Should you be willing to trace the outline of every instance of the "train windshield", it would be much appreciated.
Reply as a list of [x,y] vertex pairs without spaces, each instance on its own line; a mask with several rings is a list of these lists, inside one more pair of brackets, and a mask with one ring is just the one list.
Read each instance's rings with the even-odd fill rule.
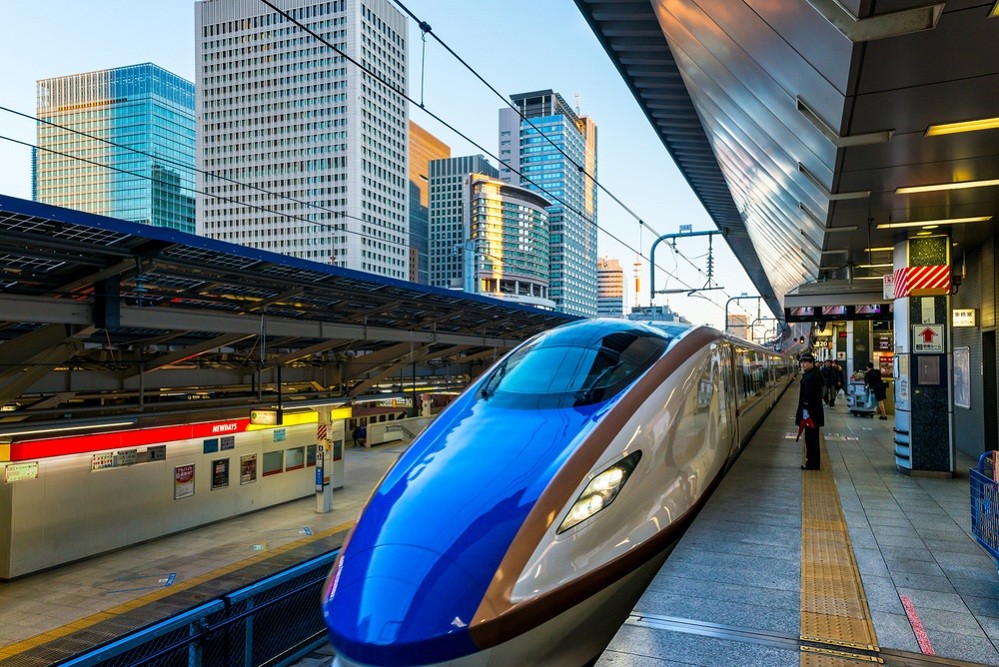
[[576,340],[567,336],[543,337],[517,351],[502,361],[492,372],[480,390],[480,398],[507,407],[536,408],[581,406],[605,401],[620,392],[650,367],[664,352],[669,344],[669,339],[641,329],[614,330],[594,340]]

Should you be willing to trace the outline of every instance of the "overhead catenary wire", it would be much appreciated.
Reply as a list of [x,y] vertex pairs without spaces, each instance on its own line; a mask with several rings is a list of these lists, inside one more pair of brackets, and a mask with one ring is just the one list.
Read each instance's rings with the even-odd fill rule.
[[[642,225],[647,226],[657,237],[662,235],[644,220],[612,192],[600,183],[598,179],[570,156],[514,104],[491,84],[476,70],[435,33],[429,23],[419,17],[400,0],[392,0],[398,7],[418,24],[424,41],[428,33],[443,48],[505,104],[517,113],[520,118],[528,124],[580,172],[593,181],[593,183],[639,223],[640,231]],[[710,276],[703,271],[696,263],[674,247],[674,252],[698,272],[710,280]],[[424,72],[421,68],[421,108],[423,108],[422,96]],[[510,168],[509,164],[500,159],[500,163]],[[710,298],[706,300],[722,307]],[[639,249],[639,256],[644,257]],[[667,275],[675,276],[667,271]],[[722,293],[728,296],[724,289]]]
[[[383,76],[356,60],[284,10],[278,7],[270,0],[260,0],[264,4],[351,64],[370,75],[373,79],[385,86],[399,97],[416,106],[429,116],[476,148],[506,167],[551,199],[579,215],[586,221],[629,250],[635,251],[635,248],[613,233],[602,227],[583,212],[553,194],[542,185],[530,178],[459,129],[431,110],[423,103],[418,102]],[[697,289],[665,269],[658,267],[691,291]],[[720,304],[708,299],[712,303],[721,308]],[[418,22],[423,26],[430,27],[424,22]],[[639,256],[645,257],[638,250]],[[701,273],[700,269],[691,263]]]

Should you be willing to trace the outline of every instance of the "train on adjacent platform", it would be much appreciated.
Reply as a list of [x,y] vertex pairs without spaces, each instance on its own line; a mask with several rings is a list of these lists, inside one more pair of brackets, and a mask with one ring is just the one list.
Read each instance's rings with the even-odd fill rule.
[[583,320],[541,333],[511,351],[460,395],[408,449],[378,485],[344,545],[324,588],[322,606],[339,667],[443,665],[466,667],[525,665],[590,665],[596,661],[736,456],[794,377],[792,360],[705,327],[656,326],[618,320]]

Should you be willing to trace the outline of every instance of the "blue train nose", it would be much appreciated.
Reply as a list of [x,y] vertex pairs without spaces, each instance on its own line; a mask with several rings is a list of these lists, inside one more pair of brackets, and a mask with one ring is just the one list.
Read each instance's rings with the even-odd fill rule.
[[323,612],[334,646],[351,659],[373,665],[398,666],[410,664],[415,655],[424,663],[440,662],[460,657],[478,650],[469,636],[468,627],[482,597],[481,584],[440,554],[421,546],[386,544],[355,552],[348,547],[339,565],[329,597],[323,604]]

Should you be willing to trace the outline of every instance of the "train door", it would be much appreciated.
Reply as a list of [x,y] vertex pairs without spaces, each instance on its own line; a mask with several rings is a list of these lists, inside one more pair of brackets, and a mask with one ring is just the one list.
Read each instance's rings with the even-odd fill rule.
[[735,382],[733,355],[732,346],[727,344],[719,344],[716,349],[717,367],[719,371],[720,381],[722,427],[721,432],[724,442],[730,454],[736,451],[738,440],[738,429],[736,415],[737,388]]

